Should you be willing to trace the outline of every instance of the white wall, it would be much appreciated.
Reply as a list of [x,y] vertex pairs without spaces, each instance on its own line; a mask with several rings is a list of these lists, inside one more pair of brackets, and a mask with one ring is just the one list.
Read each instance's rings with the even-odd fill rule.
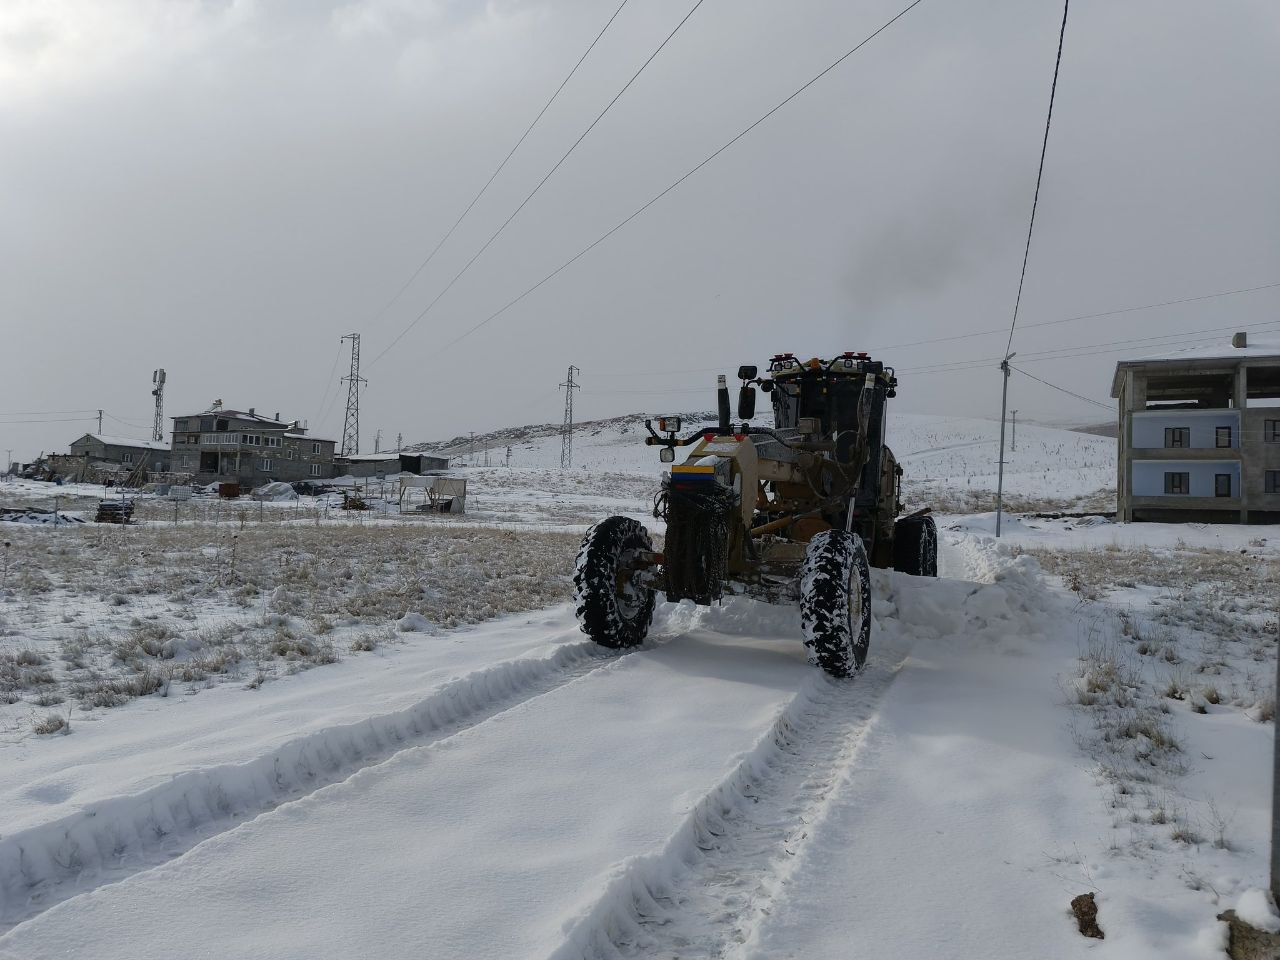
[[[1131,465],[1131,494],[1136,497],[1165,497],[1164,476],[1166,472],[1185,472],[1190,474],[1190,497],[1215,497],[1215,474],[1226,473],[1232,476],[1231,496],[1236,497],[1240,496],[1240,470],[1238,461],[1153,461],[1134,461]],[[1180,495],[1168,495],[1169,499],[1175,501],[1184,497]]]
[[1190,448],[1204,449],[1216,447],[1215,427],[1229,425],[1232,429],[1232,448],[1239,448],[1240,421],[1239,410],[1227,410],[1195,411],[1158,411],[1136,412],[1132,414],[1132,449],[1164,448],[1164,431],[1166,427],[1186,427],[1190,429]]

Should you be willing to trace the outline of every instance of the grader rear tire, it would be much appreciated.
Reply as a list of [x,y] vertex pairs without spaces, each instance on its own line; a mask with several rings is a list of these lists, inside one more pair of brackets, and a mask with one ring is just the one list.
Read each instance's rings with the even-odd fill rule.
[[804,642],[823,671],[836,678],[850,677],[864,665],[869,648],[871,629],[871,602],[870,569],[863,541],[858,535],[840,530],[828,530],[817,534],[809,543],[801,573],[801,618]]
[[894,525],[894,570],[912,575],[937,577],[937,539],[936,524],[932,517],[924,516],[901,521]]
[[631,562],[640,551],[652,551],[652,543],[645,527],[633,518],[614,516],[600,521],[588,530],[578,555],[574,579],[576,612],[581,630],[598,644],[613,649],[634,647],[643,641],[652,619],[656,599],[654,590],[637,586],[629,581]]

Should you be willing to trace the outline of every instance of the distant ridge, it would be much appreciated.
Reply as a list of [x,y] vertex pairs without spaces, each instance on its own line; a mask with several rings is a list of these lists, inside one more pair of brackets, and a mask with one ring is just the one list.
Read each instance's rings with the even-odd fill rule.
[[1075,432],[1099,436],[1114,438],[1118,437],[1118,427],[1115,421],[1105,422],[1071,427],[1070,429]]

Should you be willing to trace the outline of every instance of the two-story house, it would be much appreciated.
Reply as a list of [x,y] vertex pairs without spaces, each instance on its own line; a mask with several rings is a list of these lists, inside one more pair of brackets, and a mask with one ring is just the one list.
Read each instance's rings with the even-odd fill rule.
[[1119,519],[1126,521],[1280,523],[1280,345],[1249,345],[1246,334],[1237,333],[1230,348],[1209,348],[1183,351],[1164,357],[1122,361],[1116,366],[1111,395],[1119,401],[1117,494]]
[[203,413],[174,417],[171,460],[173,472],[192,474],[196,483],[235,482],[248,490],[270,481],[294,481],[327,479],[333,477],[335,441],[310,436],[297,421],[282,421],[278,413],[270,418],[257,414],[254,408],[243,411],[225,409],[217,404]]

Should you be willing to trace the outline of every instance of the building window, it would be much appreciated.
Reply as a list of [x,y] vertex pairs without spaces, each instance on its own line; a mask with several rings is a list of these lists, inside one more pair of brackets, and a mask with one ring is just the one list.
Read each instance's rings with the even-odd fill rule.
[[1231,474],[1215,474],[1215,497],[1232,497],[1232,479]]
[[1167,448],[1184,448],[1190,446],[1190,431],[1189,427],[1167,427],[1164,431],[1164,446]]
[[122,454],[122,463],[127,464],[133,464],[133,457],[132,453],[126,452]]
[[322,474],[322,470],[321,465],[317,464],[310,464],[310,476],[315,477],[320,477]]
[[1280,420],[1265,420],[1264,438],[1265,442],[1280,442]]
[[261,445],[261,436],[259,435],[242,434],[240,439],[242,444],[246,445],[255,446]]
[[1280,494],[1280,470],[1266,470],[1264,476],[1264,493],[1269,494]]
[[272,459],[262,459],[260,462],[260,470],[266,472],[273,470],[274,462]]
[[282,444],[280,438],[273,436],[267,435],[262,438],[263,446],[270,447],[278,447]]
[[1216,447],[1221,448],[1228,448],[1232,447],[1232,426],[1219,426],[1215,428],[1215,439]]
[[312,442],[312,454],[318,455],[322,453],[322,444],[319,442]]
[[1189,494],[1189,472],[1166,472],[1164,475],[1164,491],[1166,495],[1185,495]]
[[296,459],[296,451],[293,447],[287,448],[287,458],[291,460]]

